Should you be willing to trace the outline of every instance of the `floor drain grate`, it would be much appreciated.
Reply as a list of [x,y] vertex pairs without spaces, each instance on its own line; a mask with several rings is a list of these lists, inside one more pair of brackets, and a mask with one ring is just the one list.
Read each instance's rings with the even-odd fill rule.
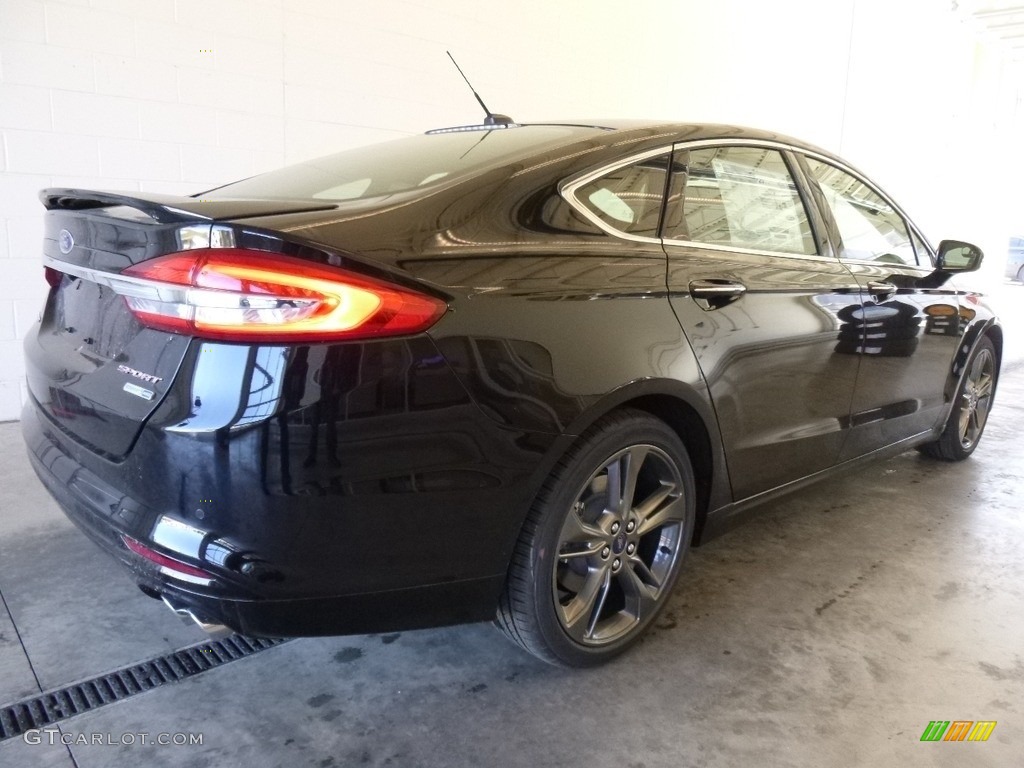
[[93,710],[157,687],[193,676],[222,665],[254,654],[285,642],[284,639],[252,638],[239,635],[233,635],[221,640],[204,642],[155,658],[100,675],[84,681],[40,694],[0,708],[0,741],[19,736],[30,730],[49,726],[76,715]]

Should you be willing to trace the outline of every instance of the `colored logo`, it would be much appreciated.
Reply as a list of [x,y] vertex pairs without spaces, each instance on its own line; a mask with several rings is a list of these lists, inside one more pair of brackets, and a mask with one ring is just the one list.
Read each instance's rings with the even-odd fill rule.
[[935,742],[940,741],[987,741],[997,724],[997,721],[930,721],[919,741]]

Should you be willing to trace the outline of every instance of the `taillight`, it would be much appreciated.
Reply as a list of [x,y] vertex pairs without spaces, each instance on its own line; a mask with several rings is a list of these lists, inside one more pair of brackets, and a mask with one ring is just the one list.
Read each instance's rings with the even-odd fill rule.
[[408,289],[346,271],[280,255],[241,249],[226,248],[194,250],[175,253],[134,265],[120,274],[132,280],[112,283],[115,290],[124,295],[130,310],[147,326],[211,339],[276,342],[356,339],[417,333],[427,329],[446,311],[445,302]]
[[60,286],[63,276],[61,272],[51,267],[44,267],[44,275],[46,281],[51,288],[57,288]]

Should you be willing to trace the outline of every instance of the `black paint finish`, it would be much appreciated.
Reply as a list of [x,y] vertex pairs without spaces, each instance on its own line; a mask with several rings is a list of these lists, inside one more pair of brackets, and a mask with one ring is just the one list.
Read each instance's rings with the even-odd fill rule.
[[[904,449],[934,437],[945,421],[967,352],[981,334],[1002,342],[999,324],[980,298],[935,280],[932,269],[839,261],[835,225],[797,164],[794,173],[814,225],[818,257],[707,249],[695,244],[617,238],[583,218],[560,194],[562,182],[623,157],[692,140],[775,141],[792,153],[819,150],[769,134],[733,127],[649,124],[602,130],[582,128],[561,146],[425,190],[345,203],[119,196],[60,189],[47,195],[46,254],[110,273],[175,249],[174,232],[182,224],[218,221],[231,229],[240,245],[354,269],[443,297],[449,312],[424,335],[367,342],[289,345],[215,343],[143,328],[110,290],[68,275],[50,293],[42,321],[25,341],[31,399],[22,418],[25,439],[39,476],[77,525],[129,567],[138,583],[249,634],[283,635],[392,630],[491,618],[524,516],[542,483],[576,436],[606,413],[627,403],[654,413],[679,430],[694,462],[699,486],[698,537],[722,531],[749,505],[874,451]],[[164,574],[123,547],[121,533],[216,575],[211,585],[190,584]],[[688,287],[701,279],[743,283],[743,297],[714,307],[699,303]],[[124,393],[120,365],[158,377],[152,402]],[[79,245],[67,256],[57,251],[58,231],[68,229]],[[869,281],[895,283],[893,296],[872,296]],[[126,216],[104,205],[132,205],[139,215]]]

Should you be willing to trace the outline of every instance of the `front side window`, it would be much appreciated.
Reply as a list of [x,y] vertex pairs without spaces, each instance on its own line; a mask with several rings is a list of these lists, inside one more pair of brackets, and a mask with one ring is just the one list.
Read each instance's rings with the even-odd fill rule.
[[808,216],[784,158],[778,151],[759,147],[726,146],[677,151],[673,157],[673,175],[664,231],[665,238],[727,247],[794,254],[813,255],[816,251]]
[[576,200],[607,226],[617,231],[637,236],[657,237],[665,186],[669,153],[645,159],[610,172],[576,189],[574,193]]
[[920,265],[930,265],[933,261],[933,256],[930,248],[912,228],[910,234],[917,257],[917,263]]
[[831,165],[809,157],[807,161],[812,175],[819,184],[837,225],[842,242],[840,246],[840,257],[844,259],[880,262],[878,263],[916,265],[917,261],[907,227],[901,215],[885,200],[859,179]]

